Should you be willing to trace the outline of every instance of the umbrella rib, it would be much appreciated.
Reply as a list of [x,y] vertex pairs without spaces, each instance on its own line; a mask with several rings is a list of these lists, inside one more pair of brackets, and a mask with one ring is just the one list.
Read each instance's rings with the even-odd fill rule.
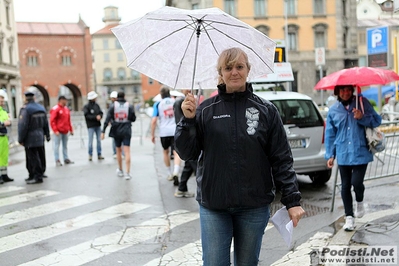
[[[231,37],[225,33],[214,27],[210,24],[214,24],[212,23],[206,23],[207,26],[223,35],[229,39],[234,41],[240,44],[248,49],[254,53],[269,69],[270,70],[273,72],[275,72],[271,68],[265,61],[254,49],[247,45]],[[213,41],[208,33],[208,32],[207,28],[203,25],[203,28],[209,40],[217,53],[218,54],[219,54],[217,51]],[[244,27],[244,28],[248,29],[245,27]],[[224,24],[226,24],[225,22]],[[230,25],[229,23],[228,25]],[[238,24],[237,26],[239,26]]]
[[178,29],[177,29],[170,33],[160,38],[147,46],[141,53],[131,60],[128,64],[128,66],[132,65],[140,56],[153,46],[158,43],[169,37],[178,32],[190,27],[192,25],[188,24],[187,25]]
[[195,31],[193,31],[190,37],[188,42],[187,43],[186,48],[180,60],[179,66],[176,77],[174,87],[176,87],[176,85],[177,85],[180,74],[181,69],[183,60],[187,53],[189,46],[194,35]]

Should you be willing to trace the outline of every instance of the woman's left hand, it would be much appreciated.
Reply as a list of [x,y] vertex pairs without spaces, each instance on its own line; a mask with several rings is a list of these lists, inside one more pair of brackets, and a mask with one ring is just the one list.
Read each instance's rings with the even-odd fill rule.
[[301,206],[296,206],[288,209],[288,212],[289,216],[293,223],[293,226],[296,227],[298,223],[301,218],[305,213],[305,212]]
[[352,111],[354,115],[354,118],[360,120],[358,119],[362,119],[363,115],[362,111],[355,108],[353,108],[353,111]]

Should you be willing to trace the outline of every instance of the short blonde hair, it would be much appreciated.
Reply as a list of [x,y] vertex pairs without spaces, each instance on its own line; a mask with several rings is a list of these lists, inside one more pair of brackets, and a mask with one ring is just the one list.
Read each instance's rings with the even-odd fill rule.
[[222,68],[226,66],[231,66],[235,64],[238,60],[241,55],[243,55],[245,60],[245,62],[248,68],[249,71],[251,67],[251,66],[249,62],[247,54],[242,50],[239,48],[235,47],[224,50],[221,54],[218,59],[217,64],[217,69],[219,76],[218,81],[218,85],[223,84],[222,73]]

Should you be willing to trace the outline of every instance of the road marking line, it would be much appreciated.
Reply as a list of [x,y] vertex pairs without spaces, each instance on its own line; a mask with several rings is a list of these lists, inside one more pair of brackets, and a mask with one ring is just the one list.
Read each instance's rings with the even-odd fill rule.
[[0,189],[0,194],[5,193],[17,191],[25,189],[25,187],[8,186],[2,186]]
[[59,194],[59,192],[54,191],[41,190],[28,193],[21,194],[0,199],[0,207],[29,201],[54,195]]
[[0,238],[0,253],[1,253],[18,248],[35,243],[57,236],[100,223],[120,216],[127,215],[137,212],[149,207],[150,205],[134,203],[124,203],[117,205],[91,213],[79,216],[75,218],[59,222],[45,227],[29,230],[4,237]]
[[60,251],[50,254],[29,262],[19,265],[22,266],[51,265],[67,265],[69,266],[82,265],[105,256],[148,240],[162,238],[163,235],[170,230],[178,226],[199,219],[199,214],[180,210],[164,215],[157,217],[125,230],[120,230],[116,232],[103,236],[94,239]]
[[77,196],[70,198],[66,199],[45,204],[30,208],[20,211],[16,211],[4,214],[5,215],[0,215],[0,227],[7,225],[24,221],[29,219],[43,216],[72,208],[102,200],[99,198],[84,196]]

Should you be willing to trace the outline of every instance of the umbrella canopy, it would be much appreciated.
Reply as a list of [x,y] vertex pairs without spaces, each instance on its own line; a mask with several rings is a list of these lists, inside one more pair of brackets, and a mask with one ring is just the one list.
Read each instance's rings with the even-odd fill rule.
[[393,71],[384,69],[368,67],[352,67],[354,68],[345,69],[335,72],[324,77],[317,83],[314,89],[319,90],[333,90],[335,86],[340,85],[353,85],[357,87],[367,86],[372,85],[383,85],[395,81],[399,81],[399,75]]
[[201,89],[216,88],[218,75],[216,68],[217,59],[221,52],[227,48],[238,47],[247,53],[251,66],[250,79],[266,74],[273,73],[273,67],[275,48],[275,42],[262,33],[251,26],[231,16],[217,8],[187,10],[165,6],[138,19],[120,25],[111,29],[119,41],[125,53],[129,67],[175,89],[189,88],[194,89]]

